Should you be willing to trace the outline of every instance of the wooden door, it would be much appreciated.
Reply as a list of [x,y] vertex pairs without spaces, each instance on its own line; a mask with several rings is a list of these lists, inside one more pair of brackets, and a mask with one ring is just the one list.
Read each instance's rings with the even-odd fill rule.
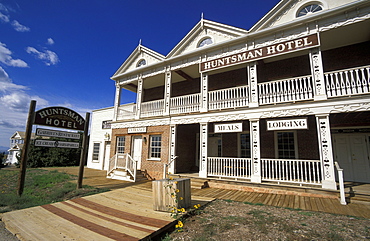
[[142,136],[133,136],[132,138],[131,153],[132,157],[136,162],[137,160],[137,169],[140,170],[141,168],[141,164],[142,146]]

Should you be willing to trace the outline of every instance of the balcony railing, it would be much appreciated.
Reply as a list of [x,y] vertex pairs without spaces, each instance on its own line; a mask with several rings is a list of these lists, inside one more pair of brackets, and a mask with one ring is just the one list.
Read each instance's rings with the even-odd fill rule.
[[162,99],[160,100],[151,101],[147,102],[143,102],[141,105],[141,117],[145,117],[158,116],[163,115],[164,111],[164,100]]
[[344,70],[325,73],[325,82],[327,93],[328,98],[344,96],[348,96],[369,93],[370,91],[370,66],[365,66],[365,67],[349,69]]
[[[258,84],[258,101],[259,105],[263,105],[301,101],[314,100],[314,86],[312,76],[302,76],[300,77],[261,83]],[[370,93],[370,66],[366,66],[356,68],[324,73],[326,91],[328,98],[366,94]],[[208,110],[221,110],[233,108],[249,107],[249,85],[235,87],[208,92]],[[199,112],[201,104],[201,93],[194,94],[170,98],[170,114],[174,115]],[[142,103],[140,117],[152,117],[164,115],[164,99],[152,101]],[[133,119],[135,116],[135,105],[123,108],[121,105],[117,116],[119,120]]]
[[195,93],[197,94],[193,94],[184,96],[175,97],[171,98],[170,103],[170,114],[179,114],[186,113],[199,112],[200,102],[200,93]]
[[259,102],[260,105],[269,104],[300,101],[307,100],[312,100],[314,96],[313,90],[312,77],[310,76],[304,76],[302,77],[289,79],[269,82],[263,83],[258,84]]
[[232,108],[244,107],[248,106],[248,86],[239,86],[241,87],[237,87],[231,88],[218,90],[214,91],[210,91],[208,94],[209,102],[208,106],[209,110],[218,110]]

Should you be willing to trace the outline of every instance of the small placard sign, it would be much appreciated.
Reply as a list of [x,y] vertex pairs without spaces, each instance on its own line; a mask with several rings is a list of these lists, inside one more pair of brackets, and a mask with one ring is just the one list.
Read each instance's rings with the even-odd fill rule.
[[214,127],[214,132],[217,133],[223,133],[238,132],[242,132],[243,130],[242,126],[242,122],[238,123],[234,123],[220,124],[215,124]]
[[128,132],[129,134],[134,133],[145,133],[147,132],[147,128],[145,127],[131,127],[133,128],[128,128]]
[[293,119],[275,120],[267,120],[267,130],[271,131],[280,130],[287,130],[304,129],[308,129],[307,118],[297,118]]

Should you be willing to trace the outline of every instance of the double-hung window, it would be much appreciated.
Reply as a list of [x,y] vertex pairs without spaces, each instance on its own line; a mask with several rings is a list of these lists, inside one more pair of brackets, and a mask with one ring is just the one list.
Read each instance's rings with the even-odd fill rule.
[[149,158],[152,159],[160,159],[161,155],[161,135],[151,135],[150,138]]
[[248,133],[241,133],[239,137],[240,142],[239,143],[240,151],[240,155],[238,155],[242,158],[249,158],[251,157],[251,153],[250,134]]
[[125,149],[125,136],[120,136],[118,137],[117,138],[117,153],[122,154],[124,153]]
[[94,161],[98,161],[99,160],[100,144],[101,143],[93,143],[93,153],[92,158],[93,156],[92,160]]
[[295,140],[297,140],[295,136],[296,132],[293,132],[288,131],[284,132],[276,132],[276,142],[277,146],[276,150],[277,154],[277,158],[286,159],[293,159],[297,158],[297,153]]

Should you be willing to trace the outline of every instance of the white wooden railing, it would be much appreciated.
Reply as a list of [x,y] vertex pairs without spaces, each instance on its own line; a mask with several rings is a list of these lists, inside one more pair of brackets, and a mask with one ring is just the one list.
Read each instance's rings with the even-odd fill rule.
[[110,159],[109,164],[107,172],[107,176],[109,176],[114,170],[119,169],[123,169],[129,173],[132,177],[133,179],[127,181],[130,181],[135,182],[136,180],[137,166],[137,161],[136,161],[127,153],[121,154],[117,153],[111,158]]
[[314,94],[312,86],[313,86],[312,81],[312,76],[304,76],[302,77],[294,78],[262,83],[258,84],[259,102],[260,105],[266,104],[270,104],[288,102],[293,102],[297,101],[310,100],[314,98]]
[[163,115],[164,107],[164,100],[162,99],[160,100],[151,101],[147,102],[143,102],[141,105],[141,117],[145,117],[158,116]]
[[248,106],[248,86],[239,86],[241,87],[237,87],[224,89],[214,91],[210,91],[208,94],[209,102],[208,106],[209,110],[217,110],[231,108],[244,107]]
[[285,182],[294,183],[304,184],[321,185],[322,181],[321,172],[321,164],[320,160],[305,160],[283,159],[261,159],[261,164],[262,180],[265,181]]
[[170,114],[177,114],[188,113],[197,112],[199,111],[200,101],[200,95],[201,94],[197,93],[196,94],[192,94],[183,96],[176,97],[172,97],[170,101]]
[[118,112],[117,119],[120,120],[134,119],[135,118],[135,114],[136,104],[131,104],[127,105],[121,106],[118,108]]
[[251,177],[251,159],[245,158],[238,158],[216,157],[208,157],[208,164],[207,175],[210,176],[223,177],[239,179],[250,179]]
[[370,66],[363,67],[355,68],[326,73],[324,74],[325,78],[325,84],[328,98],[335,97],[344,96],[348,96],[361,94],[365,94],[370,92]]
[[339,166],[338,162],[335,162],[335,166],[338,172],[339,185],[340,191],[340,203],[343,205],[347,205],[347,203],[345,197],[344,182],[343,173],[343,169]]

